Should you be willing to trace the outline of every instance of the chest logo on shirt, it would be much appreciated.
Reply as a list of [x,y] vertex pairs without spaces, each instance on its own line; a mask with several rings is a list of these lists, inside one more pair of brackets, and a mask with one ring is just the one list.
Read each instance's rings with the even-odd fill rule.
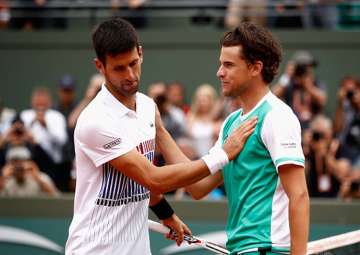
[[109,149],[121,143],[121,138],[118,138],[108,143],[103,146],[104,149]]

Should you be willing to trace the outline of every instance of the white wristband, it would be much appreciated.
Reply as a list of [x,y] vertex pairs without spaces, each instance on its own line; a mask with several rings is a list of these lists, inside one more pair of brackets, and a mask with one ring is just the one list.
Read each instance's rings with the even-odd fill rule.
[[227,155],[225,151],[220,147],[214,147],[208,152],[210,153],[206,155],[201,158],[205,163],[209,169],[210,173],[213,174],[214,174],[228,164],[229,160]]
[[289,75],[285,74],[281,75],[281,76],[279,80],[279,84],[281,87],[285,87],[289,85],[290,81],[290,79]]

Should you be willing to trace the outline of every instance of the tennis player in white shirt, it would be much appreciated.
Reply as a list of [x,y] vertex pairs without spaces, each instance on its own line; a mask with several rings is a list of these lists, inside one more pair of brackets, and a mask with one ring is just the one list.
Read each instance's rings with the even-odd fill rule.
[[74,135],[76,158],[77,180],[74,205],[74,215],[70,228],[66,248],[66,255],[95,254],[151,254],[147,222],[149,206],[164,224],[176,232],[178,245],[182,242],[184,233],[191,234],[190,230],[175,214],[161,194],[190,184],[216,172],[224,166],[240,152],[247,138],[252,132],[257,122],[256,118],[247,122],[232,133],[224,146],[210,152],[199,160],[180,164],[157,167],[152,164],[156,145],[169,164],[179,161],[178,154],[172,154],[168,149],[172,139],[158,139],[169,135],[162,124],[160,116],[153,100],[138,91],[143,55],[135,29],[127,22],[118,18],[113,18],[100,24],[93,33],[93,43],[97,57],[95,61],[96,67],[105,76],[105,83],[99,93],[82,112],[77,122]]

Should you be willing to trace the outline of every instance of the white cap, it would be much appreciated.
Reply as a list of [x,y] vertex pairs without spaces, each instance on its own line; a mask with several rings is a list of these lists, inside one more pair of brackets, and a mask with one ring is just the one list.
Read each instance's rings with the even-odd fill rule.
[[29,149],[27,147],[23,146],[14,146],[7,150],[6,157],[6,161],[15,160],[27,160],[31,158],[31,153]]

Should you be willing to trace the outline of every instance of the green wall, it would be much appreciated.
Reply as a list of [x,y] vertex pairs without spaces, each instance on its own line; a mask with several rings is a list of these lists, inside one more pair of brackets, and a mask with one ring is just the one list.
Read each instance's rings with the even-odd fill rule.
[[[65,73],[72,73],[78,79],[78,97],[81,97],[87,85],[90,75],[96,71],[92,62],[94,56],[91,46],[90,28],[65,31],[44,31],[24,32],[4,30],[0,32],[0,58],[1,92],[0,97],[4,100],[5,104],[18,110],[28,106],[30,94],[33,87],[38,86],[47,86],[55,90],[57,80]],[[205,82],[218,86],[218,82],[215,75],[218,65],[218,40],[224,32],[214,28],[184,26],[164,29],[150,29],[141,31],[140,35],[144,50],[144,58],[142,82],[142,88],[144,92],[149,83],[161,80],[167,81],[178,80],[184,83],[187,87],[187,98],[190,99],[196,86]],[[294,31],[274,31],[283,44],[285,62],[296,49],[309,49],[320,62],[318,70],[319,77],[328,84],[329,94],[329,100],[327,111],[331,116],[335,106],[336,89],[342,76],[349,73],[360,75],[360,32]]]

